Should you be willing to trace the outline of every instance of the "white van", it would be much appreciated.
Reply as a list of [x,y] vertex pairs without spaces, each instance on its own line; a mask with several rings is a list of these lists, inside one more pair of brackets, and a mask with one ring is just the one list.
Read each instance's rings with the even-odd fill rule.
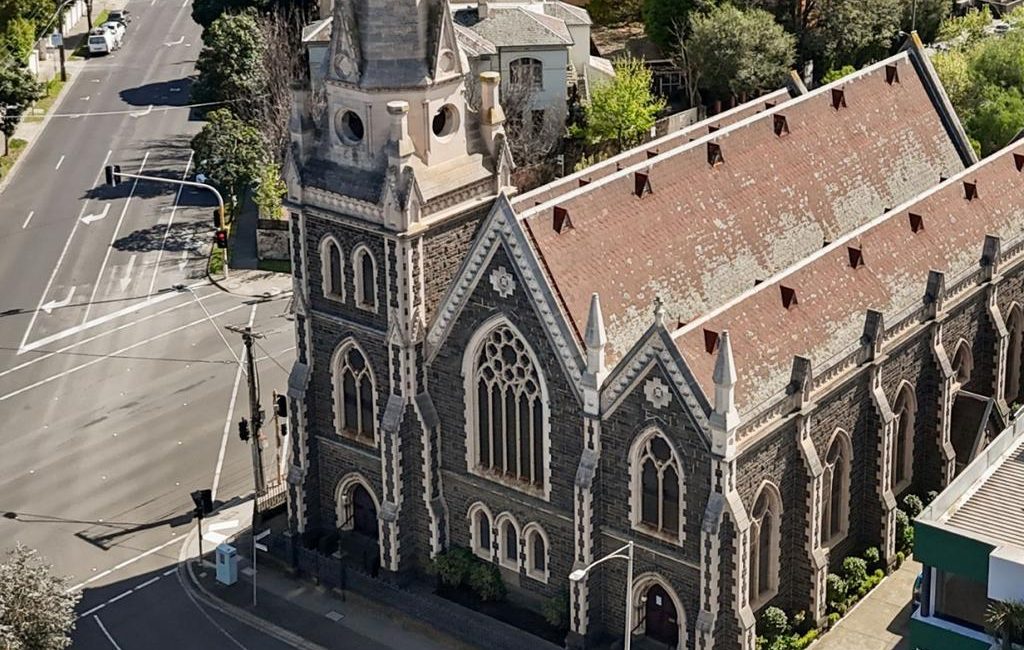
[[108,30],[101,27],[93,29],[90,33],[88,39],[88,50],[90,55],[107,54],[113,51],[116,47],[113,34]]

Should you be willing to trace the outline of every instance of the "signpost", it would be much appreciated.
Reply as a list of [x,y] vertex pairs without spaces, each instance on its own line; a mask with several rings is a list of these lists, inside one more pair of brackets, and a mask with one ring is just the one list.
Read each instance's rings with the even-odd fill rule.
[[268,528],[257,535],[254,531],[253,540],[252,565],[253,574],[252,578],[253,588],[253,607],[255,608],[257,604],[256,566],[257,564],[257,550],[266,552],[270,549],[264,544],[260,544],[259,541],[267,537],[271,532]]

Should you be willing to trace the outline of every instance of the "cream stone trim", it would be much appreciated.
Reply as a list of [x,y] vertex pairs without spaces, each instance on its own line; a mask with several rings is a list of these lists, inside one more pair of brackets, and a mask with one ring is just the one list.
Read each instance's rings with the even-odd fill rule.
[[[332,393],[334,401],[334,422],[335,434],[341,437],[364,445],[369,443],[373,446],[379,446],[379,430],[380,416],[377,391],[377,382],[370,358],[365,351],[354,338],[348,337],[339,344],[332,356],[330,369],[332,384]],[[370,379],[373,409],[372,436],[372,441],[347,433],[343,425],[344,394],[341,369],[348,351],[354,348],[363,356],[365,367]],[[357,403],[357,410],[361,410],[361,405]]]
[[[550,540],[544,528],[538,522],[531,522],[524,527],[523,534],[523,546],[525,557],[525,566],[527,576],[544,583],[548,583],[550,572],[550,563],[551,549]],[[544,570],[538,570],[534,568],[535,559],[533,543],[535,536],[540,536],[543,542],[544,558]]]
[[[336,237],[330,234],[323,237],[319,245],[321,268],[321,285],[322,295],[328,299],[344,303],[346,299],[345,282],[346,277],[345,268],[345,257],[344,250]],[[338,248],[341,287],[333,287],[331,283],[330,257],[327,248],[332,244]]]
[[672,601],[675,610],[678,630],[678,647],[687,647],[687,614],[676,591],[664,577],[654,572],[647,572],[635,577],[633,581],[631,601],[634,609],[633,614],[633,620],[640,622],[634,632],[642,635],[646,633],[644,611],[649,590],[656,585],[661,587]]
[[378,534],[378,539],[383,538],[384,528],[383,523],[380,518],[381,504],[369,480],[361,472],[350,472],[340,479],[335,491],[335,503],[336,527],[340,530],[352,530],[354,526],[353,516],[354,512],[354,504],[351,495],[356,486],[361,486],[367,491],[373,502],[377,514]]
[[[360,309],[379,314],[380,308],[377,297],[378,276],[376,259],[368,246],[364,244],[358,244],[352,252],[352,263],[355,301],[355,305]],[[363,292],[363,278],[362,261],[367,255],[370,259],[372,268],[374,293],[372,301],[367,299]]]
[[1003,385],[1003,395],[1008,407],[1012,408],[1017,401],[1022,379],[1021,374],[1021,359],[1024,354],[1024,310],[1018,302],[1012,302],[1008,308],[1005,326],[1007,331],[1004,369],[1005,371],[1000,379]]
[[952,367],[954,374],[954,388],[955,390],[970,382],[973,373],[974,367],[973,351],[971,346],[964,338],[960,338],[957,342],[954,348],[954,354],[952,360]]
[[[494,560],[495,536],[495,520],[492,512],[487,505],[480,501],[477,501],[470,506],[467,511],[467,519],[469,520],[470,530],[471,548],[474,554],[490,563]],[[490,538],[488,546],[484,547],[479,535],[479,520],[481,516],[486,518],[490,532]]]
[[[499,514],[495,521],[495,529],[497,532],[497,552],[498,563],[505,568],[518,572],[522,564],[522,529],[517,519],[510,513],[506,511]],[[511,560],[507,559],[507,545],[505,525],[511,525],[515,532],[515,559]]]
[[[651,426],[642,430],[634,439],[630,447],[628,458],[629,484],[630,488],[629,501],[629,521],[633,529],[646,535],[666,541],[673,544],[682,545],[685,538],[685,483],[681,458],[670,438],[662,429],[656,426]],[[674,535],[651,526],[642,521],[642,499],[643,495],[642,480],[642,466],[641,461],[648,443],[656,437],[662,438],[669,448],[671,459],[665,463],[665,467],[672,466],[677,474],[678,504],[678,533]],[[661,514],[664,505],[662,496],[659,492],[658,510]]]

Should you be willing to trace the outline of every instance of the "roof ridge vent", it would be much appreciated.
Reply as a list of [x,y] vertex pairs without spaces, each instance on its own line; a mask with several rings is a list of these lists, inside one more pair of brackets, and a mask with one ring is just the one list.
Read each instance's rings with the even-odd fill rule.
[[780,285],[780,291],[784,308],[788,310],[797,305],[798,304],[797,295],[795,289],[784,285]]
[[656,149],[650,150],[652,149],[650,149],[646,151],[646,156],[648,160],[649,160],[659,155],[660,152]]
[[775,135],[781,137],[789,134],[790,130],[786,116],[780,113],[773,114],[773,127]]
[[708,125],[708,134],[713,133],[720,130],[720,125],[716,124],[712,124],[714,125]]
[[776,102],[768,101],[763,102],[765,106],[765,110],[769,110],[773,108],[777,105]]
[[845,96],[845,92],[843,88],[833,88],[831,91],[832,107],[837,110],[847,107],[847,102]]
[[1013,154],[1014,161],[1017,171],[1024,171],[1024,154],[1018,153]]
[[554,206],[553,211],[553,227],[556,232],[560,234],[566,230],[574,228],[567,209],[560,206]]
[[723,163],[724,159],[722,154],[721,147],[718,143],[712,142],[707,142],[707,156],[708,164],[715,167]]
[[634,172],[634,193],[637,197],[642,198],[647,194],[652,192],[649,176],[649,170],[645,172],[638,171]]
[[899,76],[898,67],[896,63],[885,65],[886,81],[889,85],[900,82]]
[[590,184],[592,182],[590,178],[584,178],[582,177],[578,179],[578,185],[579,187],[583,187]]
[[908,214],[911,228],[913,233],[917,233],[924,228],[923,216],[919,214],[913,212],[909,212]]
[[708,354],[714,354],[717,350],[719,346],[719,333],[705,328],[703,330],[705,349]]
[[864,265],[863,253],[862,248],[855,246],[848,246],[847,249],[849,260],[851,268],[855,269]]
[[977,185],[976,181],[964,181],[963,183],[965,194],[966,200],[971,201],[978,198],[978,192]]

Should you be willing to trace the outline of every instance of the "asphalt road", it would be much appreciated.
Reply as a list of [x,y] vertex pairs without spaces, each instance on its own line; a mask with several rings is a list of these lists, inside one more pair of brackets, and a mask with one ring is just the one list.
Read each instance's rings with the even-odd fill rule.
[[75,646],[103,648],[279,648],[281,644],[196,606],[171,574],[190,523],[190,490],[213,487],[217,501],[229,501],[252,493],[250,449],[237,438],[235,424],[248,410],[241,341],[223,326],[251,324],[265,335],[257,350],[262,397],[269,412],[271,391],[283,391],[295,350],[287,297],[261,302],[223,293],[205,281],[204,271],[212,227],[212,200],[199,194],[151,184],[125,184],[112,190],[102,186],[102,165],[117,162],[123,169],[182,179],[192,166],[188,142],[200,126],[188,111],[188,79],[201,44],[188,1],[130,0],[133,17],[122,49],[110,56],[88,60],[0,198],[0,400],[0,548],[21,542],[37,549],[84,594],[78,612],[105,606],[78,621]]

